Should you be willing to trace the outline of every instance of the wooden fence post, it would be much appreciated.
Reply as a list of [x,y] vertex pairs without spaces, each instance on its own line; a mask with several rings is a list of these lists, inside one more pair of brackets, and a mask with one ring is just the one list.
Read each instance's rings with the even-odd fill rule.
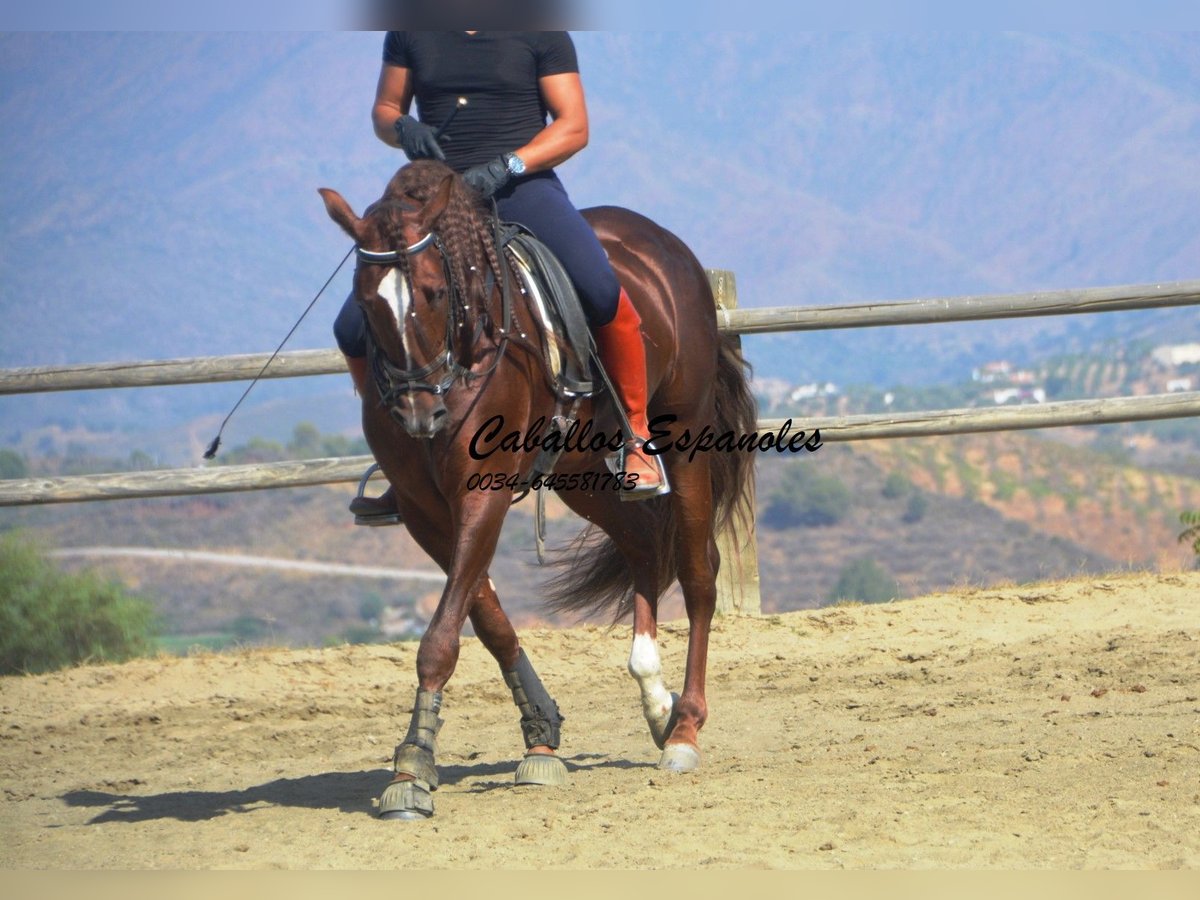
[[[740,543],[728,529],[716,536],[721,560],[717,581],[716,613],[720,614],[761,615],[761,606],[755,522],[755,483],[752,469],[747,489],[738,502],[739,506],[734,519],[744,522],[746,530]],[[705,269],[719,310],[731,310],[737,307],[736,278],[731,270]],[[732,337],[740,352],[742,339],[736,336]]]

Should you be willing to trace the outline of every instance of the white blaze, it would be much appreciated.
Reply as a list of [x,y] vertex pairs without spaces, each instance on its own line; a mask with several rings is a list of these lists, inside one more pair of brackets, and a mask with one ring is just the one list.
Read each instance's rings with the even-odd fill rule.
[[400,278],[398,269],[390,268],[378,287],[378,294],[385,299],[394,315],[406,356],[409,352],[404,318],[408,311],[410,303],[410,295],[406,279]]

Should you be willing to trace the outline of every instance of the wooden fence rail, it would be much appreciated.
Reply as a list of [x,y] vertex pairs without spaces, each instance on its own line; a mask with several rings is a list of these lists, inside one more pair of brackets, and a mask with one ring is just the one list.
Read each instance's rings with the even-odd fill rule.
[[[1200,391],[1138,397],[1068,401],[1013,407],[955,409],[892,414],[760,420],[759,433],[776,432],[790,422],[790,433],[820,429],[822,442],[945,435],[1200,416]],[[90,475],[0,480],[0,507],[55,503],[178,496],[355,482],[373,459],[369,456],[351,457]],[[775,451],[764,451],[764,456],[776,457]]]
[[[1200,305],[1200,281],[1029,293],[790,308],[738,309],[734,273],[710,269],[708,273],[717,304],[718,327],[725,333],[744,334],[954,322]],[[823,442],[955,434],[1200,416],[1199,391],[1137,397],[1053,402],[1027,406],[958,409],[789,420],[771,419],[758,422],[759,433],[782,429],[820,431]],[[372,457],[355,457],[48,478],[0,480],[0,506],[176,496],[356,482]],[[0,370],[0,395],[42,392],[225,382],[253,378],[285,378],[344,373],[345,363],[336,350],[306,350],[279,354],[263,372],[270,354],[24,368]],[[753,531],[753,493],[743,499],[752,529],[745,542],[733,543],[730,535],[720,535],[723,564],[718,585],[718,611],[759,612],[757,556]]]
[[[1120,311],[1200,304],[1200,281],[1004,295],[989,295],[826,306],[738,309],[719,302],[718,325],[723,332],[745,334],[956,322],[1006,318]],[[271,354],[263,353],[228,356],[0,369],[0,395],[44,392],[209,383],[250,379],[259,374]],[[345,373],[345,363],[336,349],[295,351],[279,354],[263,374],[263,378],[284,378]],[[730,280],[731,272],[708,270],[716,288],[720,278]]]

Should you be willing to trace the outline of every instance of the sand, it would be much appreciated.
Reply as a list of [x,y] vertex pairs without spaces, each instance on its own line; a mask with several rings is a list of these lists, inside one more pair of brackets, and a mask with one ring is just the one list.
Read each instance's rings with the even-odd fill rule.
[[[404,730],[415,684],[415,644],[166,657],[0,681],[0,865],[11,868],[515,868],[768,867],[791,868],[1194,868],[1200,859],[1200,573],[1130,576],[950,593],[890,604],[719,620],[710,655],[709,722],[702,734],[703,766],[691,776],[659,772],[633,681],[626,674],[629,627],[532,631],[523,642],[565,715],[563,755],[572,773],[566,788],[516,788],[511,777],[521,749],[516,710],[492,660],[475,640],[465,640],[458,670],[446,691],[435,817],[420,823],[379,821],[371,805],[389,776],[390,753]],[[669,685],[679,689],[687,623],[667,623],[660,632]]]

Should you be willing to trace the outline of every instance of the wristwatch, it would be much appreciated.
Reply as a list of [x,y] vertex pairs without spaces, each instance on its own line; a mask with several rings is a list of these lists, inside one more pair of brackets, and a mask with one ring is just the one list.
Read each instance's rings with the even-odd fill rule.
[[526,167],[525,162],[515,153],[511,153],[504,154],[503,159],[510,175],[517,176],[524,174]]

